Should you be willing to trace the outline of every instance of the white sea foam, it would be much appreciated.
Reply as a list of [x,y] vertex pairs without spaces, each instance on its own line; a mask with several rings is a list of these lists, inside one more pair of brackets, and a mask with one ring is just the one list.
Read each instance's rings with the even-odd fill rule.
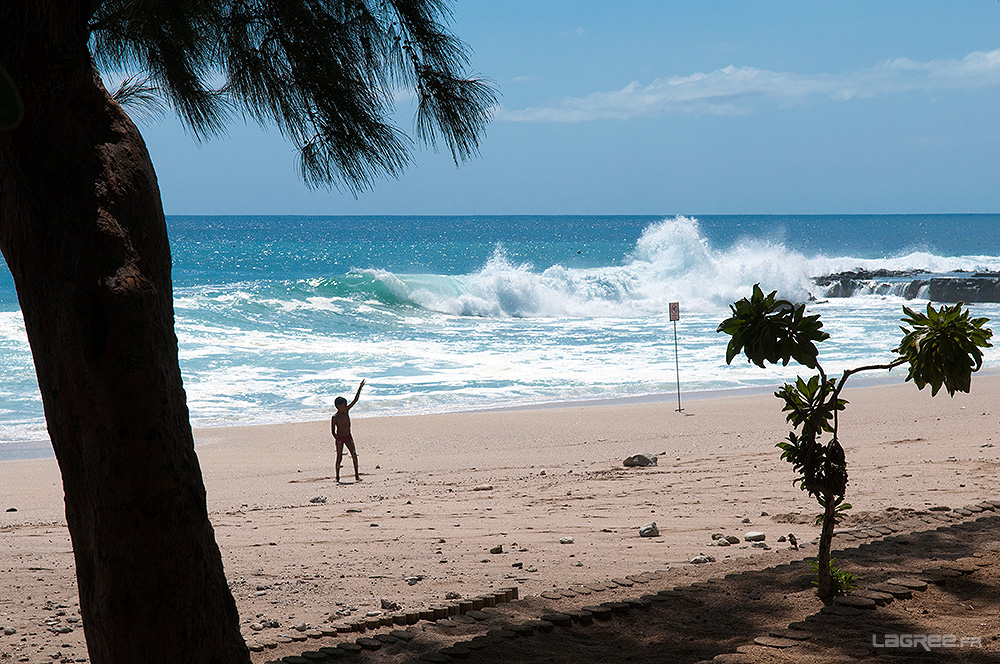
[[[679,346],[680,382],[685,391],[779,384],[798,373],[796,366],[763,371],[738,360],[728,367],[724,357],[725,339],[715,331],[733,301],[749,294],[755,283],[795,301],[821,295],[810,278],[851,269],[922,269],[935,272],[1000,268],[1000,258],[977,255],[945,258],[923,250],[878,259],[806,254],[777,239],[744,238],[727,246],[713,246],[694,219],[676,216],[650,224],[627,251],[603,265],[553,264],[511,258],[526,253],[498,244],[489,258],[465,274],[408,274],[375,268],[285,281],[270,279],[178,287],[175,300],[180,356],[192,419],[199,426],[328,418],[335,396],[348,396],[362,377],[369,381],[359,415],[435,412],[593,398],[626,397],[673,392],[675,385],[672,326],[667,314],[669,302],[680,301]],[[831,339],[820,347],[825,368],[830,372],[872,361],[884,361],[898,339],[898,320],[905,300],[891,292],[809,303],[810,310],[821,315]],[[0,362],[5,382],[0,391],[7,412],[0,414],[0,440],[27,440],[44,430],[37,394],[23,384],[34,379],[20,313],[3,311],[0,315]],[[976,305],[976,314],[1000,318],[1000,305]],[[989,349],[986,362],[997,365],[1000,349]]]
[[1000,268],[1000,258],[985,256],[944,257],[921,251],[883,259],[824,256],[809,257],[778,242],[745,238],[731,247],[713,248],[701,233],[696,220],[681,216],[663,220],[647,228],[620,265],[576,269],[561,265],[543,266],[512,262],[501,245],[496,248],[493,255],[479,271],[463,276],[394,274],[380,269],[363,271],[401,299],[428,310],[463,316],[498,317],[624,317],[667,312],[669,302],[679,301],[686,310],[717,311],[750,292],[753,285],[759,283],[767,290],[778,290],[782,297],[797,300],[824,295],[811,278],[853,269],[921,269],[933,272]]

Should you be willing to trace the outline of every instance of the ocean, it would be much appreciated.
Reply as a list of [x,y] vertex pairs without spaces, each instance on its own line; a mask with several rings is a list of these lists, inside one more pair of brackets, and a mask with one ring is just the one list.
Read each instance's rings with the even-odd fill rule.
[[[810,301],[809,310],[820,315],[831,338],[819,348],[827,372],[891,359],[903,306],[924,307],[927,300],[905,300],[891,283],[848,298],[827,298],[811,278],[850,269],[1000,270],[1000,215],[984,215],[496,216],[401,217],[285,216],[168,216],[172,249],[176,324],[182,370],[193,424],[202,427],[328,419],[336,396],[351,397],[362,377],[368,381],[354,417],[434,413],[609,399],[659,399],[676,408],[677,369],[682,400],[708,391],[773,387],[801,371],[794,366],[762,370],[741,360],[725,365],[726,337],[715,331],[732,301],[748,295],[755,283],[795,301]],[[0,454],[47,438],[28,345],[9,271],[0,268]],[[974,304],[974,315],[1000,319],[1000,304]],[[1000,350],[987,350],[987,366],[998,367]],[[680,321],[670,322],[669,303],[680,303]]]

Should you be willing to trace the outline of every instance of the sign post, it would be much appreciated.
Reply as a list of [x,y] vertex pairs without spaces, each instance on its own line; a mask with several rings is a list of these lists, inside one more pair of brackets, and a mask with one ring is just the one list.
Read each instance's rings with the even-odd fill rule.
[[676,373],[677,401],[678,405],[677,412],[682,412],[679,379],[679,359],[677,333],[677,322],[680,318],[680,308],[678,302],[671,302],[669,305],[669,317],[673,324],[675,347],[675,365]]

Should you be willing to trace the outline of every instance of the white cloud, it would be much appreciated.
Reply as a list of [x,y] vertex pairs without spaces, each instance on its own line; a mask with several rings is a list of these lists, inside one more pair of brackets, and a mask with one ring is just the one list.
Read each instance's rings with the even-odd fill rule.
[[618,90],[560,99],[548,105],[516,110],[502,110],[497,116],[498,120],[545,122],[578,122],[603,119],[626,119],[652,116],[675,112],[699,114],[740,115],[751,113],[755,103],[765,100],[784,105],[802,104],[818,98],[846,101],[855,98],[868,98],[909,90],[969,89],[1000,85],[1000,49],[988,52],[973,52],[959,60],[939,60],[920,62],[904,58],[894,59],[869,68],[841,74],[802,74],[772,71],[745,66],[730,66],[711,72],[657,79],[645,85],[635,81]]

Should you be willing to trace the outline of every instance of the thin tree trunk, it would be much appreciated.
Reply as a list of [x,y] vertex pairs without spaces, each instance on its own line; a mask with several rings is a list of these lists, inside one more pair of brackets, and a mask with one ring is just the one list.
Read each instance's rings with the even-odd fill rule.
[[829,603],[833,598],[833,591],[830,565],[832,540],[836,519],[836,498],[829,494],[824,496],[826,505],[823,518],[817,559],[818,563],[818,595],[825,603]]
[[63,478],[67,519],[75,556],[84,628],[91,660],[97,664],[132,662],[249,663],[249,653],[240,635],[238,615],[207,513],[205,490],[193,443],[174,336],[169,244],[155,176],[141,135],[101,85],[87,50],[84,7],[72,0],[4,0],[0,5],[0,61],[19,87],[27,112],[20,128],[0,134],[0,246],[13,275],[34,360],[50,435]]

